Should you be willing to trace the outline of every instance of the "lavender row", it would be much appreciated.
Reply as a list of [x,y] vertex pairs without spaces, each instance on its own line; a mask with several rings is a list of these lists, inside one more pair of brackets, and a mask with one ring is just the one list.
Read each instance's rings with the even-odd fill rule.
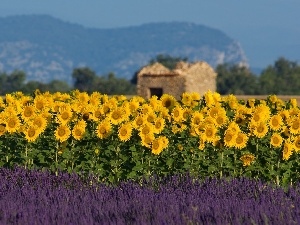
[[79,175],[62,173],[56,176],[47,172],[31,171],[18,168],[11,170],[0,167],[0,224],[20,224],[25,225],[46,224],[78,224],[82,225],[87,224],[300,224],[300,185],[296,185],[286,190],[266,184],[260,181],[250,180],[245,178],[233,179],[208,179],[204,180],[194,179],[187,175],[175,176],[162,179],[154,178],[137,183],[128,181],[115,186],[96,183],[92,178],[82,179]]

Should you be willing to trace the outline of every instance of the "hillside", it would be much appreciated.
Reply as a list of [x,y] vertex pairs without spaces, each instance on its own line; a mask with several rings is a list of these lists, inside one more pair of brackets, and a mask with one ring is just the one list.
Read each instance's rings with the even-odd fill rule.
[[119,77],[130,79],[135,71],[146,64],[158,54],[167,54],[174,56],[187,57],[190,61],[201,60],[207,61],[212,67],[224,62],[235,63],[247,63],[246,57],[242,48],[237,41],[229,37],[222,31],[201,25],[183,22],[155,23],[146,24],[139,26],[110,29],[99,29],[87,28],[80,25],[68,23],[47,15],[28,15],[22,16],[0,17],[0,71],[9,72],[17,69],[25,71],[29,80],[37,80],[43,82],[48,82],[54,79],[59,79],[71,83],[71,75],[73,68],[87,66],[101,75],[113,72]]

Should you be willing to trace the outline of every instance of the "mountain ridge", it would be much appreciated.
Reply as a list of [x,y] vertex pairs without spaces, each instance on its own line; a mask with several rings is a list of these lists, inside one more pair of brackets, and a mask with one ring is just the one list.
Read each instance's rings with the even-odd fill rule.
[[19,16],[0,17],[0,28],[2,32],[0,39],[0,70],[7,72],[15,70],[23,70],[27,75],[27,80],[37,80],[43,82],[48,82],[54,79],[64,80],[68,83],[72,82],[71,73],[74,68],[86,66],[94,70],[97,74],[103,75],[113,71],[119,77],[130,79],[137,70],[159,54],[167,54],[178,57],[187,57],[189,61],[204,60],[214,67],[220,63],[235,63],[247,65],[247,58],[240,44],[220,30],[201,25],[188,22],[163,22],[149,23],[138,26],[132,26],[117,28],[87,28],[81,25],[66,22],[48,15],[25,15]]

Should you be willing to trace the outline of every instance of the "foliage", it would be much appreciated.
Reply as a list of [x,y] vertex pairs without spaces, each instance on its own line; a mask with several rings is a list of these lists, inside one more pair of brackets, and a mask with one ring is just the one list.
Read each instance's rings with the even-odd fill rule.
[[217,66],[216,70],[217,76],[217,92],[223,95],[231,94],[242,95],[254,95],[258,93],[259,92],[257,79],[256,75],[252,74],[250,70],[246,67],[244,66],[224,64],[222,64]]
[[10,75],[4,72],[0,74],[0,95],[3,96],[8,93],[16,92],[17,91],[21,91],[26,94],[31,94],[34,90],[38,89],[42,91],[43,92],[48,91],[52,93],[57,91],[66,92],[70,91],[70,87],[65,82],[57,80],[54,80],[47,84],[42,83],[37,81],[30,81],[26,82],[26,74],[22,71],[21,71],[15,70],[17,71],[13,71]]
[[23,95],[19,92],[6,95],[1,104],[0,123],[0,166],[11,167],[18,165],[28,168],[47,168],[54,172],[62,171],[86,173],[93,172],[102,182],[117,183],[123,180],[155,175],[164,176],[188,172],[201,177],[237,177],[244,176],[272,182],[278,185],[287,185],[299,179],[300,120],[299,119],[300,111],[294,98],[285,103],[273,94],[264,100],[249,99],[248,101],[238,101],[234,95],[221,96],[217,93],[208,92],[202,97],[197,93],[183,93],[181,101],[176,101],[173,96],[165,94],[158,100],[155,95],[149,100],[136,96],[130,99],[123,96],[109,96],[95,92],[89,94],[76,90],[68,94],[58,93],[53,94],[36,92],[34,96]]
[[289,61],[281,56],[280,58],[275,61],[274,64],[269,66],[258,76],[252,73],[248,68],[239,66],[240,65],[221,64],[217,66],[216,71],[218,75],[217,78],[217,89],[218,93],[222,94],[249,95],[268,95],[272,94],[283,95],[299,95],[300,85],[300,81],[299,77],[300,73],[300,65],[295,62]]
[[124,94],[126,95],[135,94],[135,86],[125,79],[115,77],[114,73],[110,73],[106,76],[97,76],[95,72],[90,69],[86,67],[82,68],[77,68],[73,70],[72,76],[74,80],[74,89],[76,89],[90,93],[95,92],[93,91],[98,91],[109,95]]
[[300,81],[299,77],[300,73],[300,66],[295,62],[289,61],[281,56],[274,64],[267,67],[261,74],[259,78],[260,87],[261,91],[260,94],[267,94],[271,93],[279,95],[300,95]]

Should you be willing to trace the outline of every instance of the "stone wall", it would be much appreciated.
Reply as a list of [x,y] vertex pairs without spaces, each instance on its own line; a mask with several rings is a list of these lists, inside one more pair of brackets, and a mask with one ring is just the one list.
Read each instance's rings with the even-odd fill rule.
[[173,95],[176,99],[180,99],[183,92],[197,92],[202,95],[209,90],[216,91],[216,79],[217,75],[211,66],[205,62],[201,61],[201,62],[190,63],[182,62],[177,63],[175,70],[170,70],[163,66],[162,64],[158,63],[144,67],[138,74],[137,90],[137,94],[147,99],[151,97],[151,88],[161,88],[163,93],[169,94]]
[[163,89],[163,93],[165,93],[173,95],[176,99],[180,99],[181,95],[185,90],[184,88],[185,84],[185,79],[183,76],[175,75],[161,75],[157,76],[151,75],[144,75],[138,79],[137,88],[137,94],[147,99],[151,97],[150,94],[150,88],[161,88]]

